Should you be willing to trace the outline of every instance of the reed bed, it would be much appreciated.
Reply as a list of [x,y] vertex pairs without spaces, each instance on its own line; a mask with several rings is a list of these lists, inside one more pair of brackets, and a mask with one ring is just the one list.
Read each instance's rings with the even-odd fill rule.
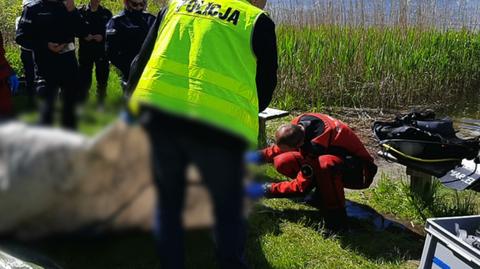
[[313,108],[321,109],[324,105],[335,106],[392,108],[410,105],[439,105],[464,99],[477,100],[480,87],[480,34],[465,30],[459,31],[455,30],[439,31],[435,29],[380,27],[344,27],[328,25],[302,27],[292,26],[279,26],[278,31],[278,40],[280,60],[279,81],[275,101],[278,106],[288,109],[307,110]]

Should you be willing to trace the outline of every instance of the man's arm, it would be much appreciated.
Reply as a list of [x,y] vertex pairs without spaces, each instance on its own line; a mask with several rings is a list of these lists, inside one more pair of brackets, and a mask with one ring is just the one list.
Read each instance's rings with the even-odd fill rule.
[[106,36],[105,44],[106,54],[109,61],[115,66],[121,70],[122,74],[125,70],[126,66],[121,66],[122,64],[120,53],[119,45],[121,42],[119,35],[119,31],[117,23],[115,22],[115,18],[111,18],[108,22],[106,26]]
[[37,50],[48,50],[48,42],[36,35],[40,32],[35,30],[34,24],[35,16],[34,12],[31,7],[27,5],[24,7],[18,26],[16,33],[16,43],[23,47],[27,49],[39,51]]
[[267,183],[265,187],[265,197],[270,198],[285,198],[289,197],[302,196],[306,193],[313,189],[314,185],[312,179],[303,176],[302,172],[299,172],[294,180],[275,183]]
[[263,158],[264,163],[273,163],[273,159],[278,155],[282,153],[283,153],[278,146],[274,145],[271,146],[266,148],[260,151],[261,154]]
[[127,96],[131,95],[135,89],[146,65],[152,53],[157,37],[159,28],[165,14],[166,14],[167,8],[163,8],[159,13],[153,25],[150,29],[138,55],[134,59],[131,64],[131,67],[127,84],[126,89]]
[[252,47],[257,60],[256,80],[259,111],[260,112],[267,108],[272,98],[273,93],[277,83],[277,71],[278,67],[277,56],[277,49],[275,29],[275,24],[267,15],[263,14],[258,18],[254,28],[252,39]]

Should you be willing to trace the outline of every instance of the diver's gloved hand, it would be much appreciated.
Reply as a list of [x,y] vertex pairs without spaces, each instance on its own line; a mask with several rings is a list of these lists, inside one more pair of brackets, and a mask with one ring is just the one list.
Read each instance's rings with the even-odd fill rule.
[[120,112],[119,117],[124,123],[130,126],[134,125],[137,123],[137,119],[136,118],[128,109],[125,109]]
[[267,192],[268,186],[268,184],[265,184],[254,182],[250,183],[245,187],[245,193],[247,197],[253,200],[256,200],[261,198],[265,196]]
[[257,164],[257,165],[265,163],[264,162],[264,160],[263,155],[261,151],[247,151],[245,155],[245,162],[251,164]]
[[15,75],[17,74],[12,74],[9,78],[8,76],[8,81],[11,91],[11,93],[15,95],[18,91],[19,85],[19,81],[17,76]]

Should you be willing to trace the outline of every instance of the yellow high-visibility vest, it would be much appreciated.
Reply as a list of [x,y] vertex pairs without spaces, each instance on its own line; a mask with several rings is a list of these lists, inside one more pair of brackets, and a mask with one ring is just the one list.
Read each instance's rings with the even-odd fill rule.
[[258,101],[256,85],[256,61],[251,42],[254,26],[259,16],[265,12],[244,0],[172,0],[161,24],[153,51],[134,92],[130,100],[130,107],[134,112],[138,110],[139,104],[148,104],[164,111],[198,120],[227,131],[244,139],[253,145],[257,143],[258,129]]

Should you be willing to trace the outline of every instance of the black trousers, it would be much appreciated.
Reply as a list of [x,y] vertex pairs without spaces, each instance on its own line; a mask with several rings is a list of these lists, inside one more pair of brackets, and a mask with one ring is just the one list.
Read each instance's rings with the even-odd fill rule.
[[82,102],[87,101],[92,82],[92,75],[94,64],[95,66],[95,72],[97,84],[97,89],[96,93],[97,99],[101,104],[103,102],[106,96],[106,92],[108,83],[109,71],[109,62],[107,59],[102,46],[100,49],[96,47],[85,46],[79,48],[79,76],[80,86],[79,101]]
[[175,125],[167,125],[150,116],[143,124],[151,140],[152,165],[155,183],[158,193],[158,201],[155,220],[155,235],[162,268],[184,268],[184,232],[182,226],[182,214],[186,186],[185,169],[189,163],[193,163],[199,168],[203,182],[209,190],[214,207],[214,213],[216,221],[214,226],[218,259],[221,268],[227,268],[231,269],[247,267],[244,258],[244,247],[246,234],[244,221],[242,213],[243,201],[243,189],[242,185],[243,173],[243,150],[229,148],[216,144],[206,143],[195,134],[202,132],[202,128],[197,128],[189,133],[175,131]]
[[34,55],[38,73],[37,82],[37,92],[44,101],[40,108],[40,124],[48,125],[52,125],[53,121],[55,102],[59,94],[59,89],[62,102],[62,119],[61,123],[64,128],[71,129],[76,129],[77,124],[77,120],[75,112],[79,89],[78,84],[78,64],[74,51],[61,54],[57,54],[50,52],[35,53]]
[[21,52],[20,57],[23,65],[26,83],[26,91],[27,95],[31,98],[35,95],[34,82],[35,84],[35,67],[33,53],[32,51],[21,48]]

